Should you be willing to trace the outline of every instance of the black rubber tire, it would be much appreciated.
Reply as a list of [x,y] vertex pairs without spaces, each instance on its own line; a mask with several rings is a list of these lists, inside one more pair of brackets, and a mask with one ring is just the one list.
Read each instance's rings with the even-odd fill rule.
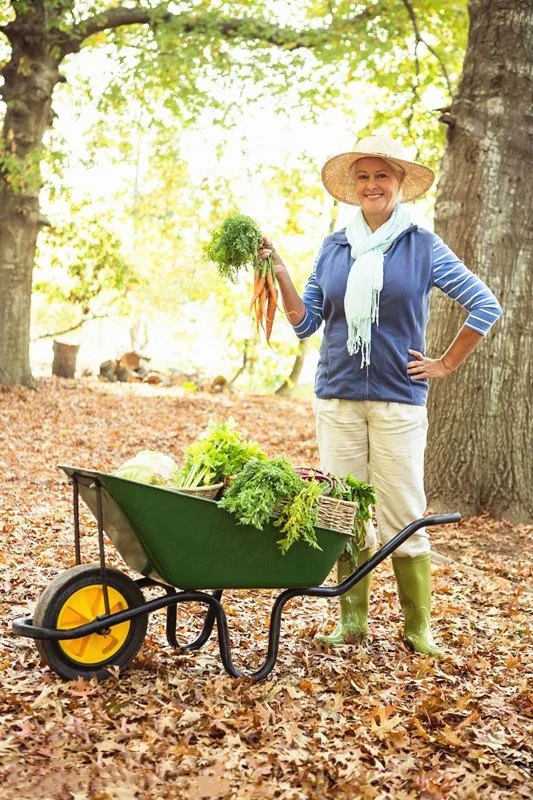
[[[105,668],[112,665],[123,667],[131,662],[139,650],[146,635],[148,616],[145,614],[131,619],[129,631],[120,649],[107,659],[92,663],[83,664],[71,659],[63,650],[58,641],[49,639],[36,639],[35,644],[39,653],[49,667],[62,677],[70,679],[95,677],[103,680],[112,674]],[[77,565],[67,570],[50,583],[38,600],[33,617],[33,626],[56,629],[59,615],[65,604],[72,595],[79,590],[92,585],[102,586],[100,564]],[[144,604],[145,599],[140,589],[134,581],[125,574],[114,568],[106,568],[107,584],[121,594],[129,609]]]

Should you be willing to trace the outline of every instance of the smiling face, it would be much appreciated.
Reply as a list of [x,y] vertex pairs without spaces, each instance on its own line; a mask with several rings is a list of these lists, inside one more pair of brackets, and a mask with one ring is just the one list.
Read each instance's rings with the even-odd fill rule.
[[401,182],[399,173],[384,160],[377,157],[366,157],[358,160],[354,166],[355,193],[362,208],[365,219],[373,232],[388,220],[400,198]]

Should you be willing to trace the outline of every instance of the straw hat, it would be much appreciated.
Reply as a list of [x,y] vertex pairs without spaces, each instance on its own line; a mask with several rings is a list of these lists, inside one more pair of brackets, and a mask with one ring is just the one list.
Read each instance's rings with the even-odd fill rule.
[[354,151],[333,156],[323,166],[321,175],[324,186],[331,195],[342,202],[354,205],[359,205],[355,190],[355,181],[354,174],[356,160],[367,157],[378,157],[400,168],[404,175],[402,183],[402,202],[408,202],[417,199],[427,192],[434,180],[435,175],[432,169],[407,159],[403,144],[389,137],[376,135],[364,138],[358,142]]

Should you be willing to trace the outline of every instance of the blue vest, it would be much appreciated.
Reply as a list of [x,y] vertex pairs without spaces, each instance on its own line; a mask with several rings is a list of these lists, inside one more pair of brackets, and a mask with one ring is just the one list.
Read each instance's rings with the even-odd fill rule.
[[323,293],[323,313],[325,324],[315,381],[316,397],[399,402],[425,406],[428,388],[427,380],[412,380],[407,373],[407,362],[414,359],[407,351],[412,348],[425,354],[425,333],[429,315],[429,300],[432,283],[434,234],[412,225],[398,236],[384,256],[384,278],[379,305],[379,324],[372,324],[371,339],[370,365],[361,369],[361,354],[349,355],[346,344],[348,335],[344,307],[344,298],[348,276],[353,260],[344,229],[326,237],[315,268],[316,280]]

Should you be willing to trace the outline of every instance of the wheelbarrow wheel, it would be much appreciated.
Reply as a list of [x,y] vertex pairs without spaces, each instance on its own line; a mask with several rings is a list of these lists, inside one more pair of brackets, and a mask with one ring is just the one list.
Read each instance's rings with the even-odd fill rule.
[[[135,657],[145,638],[147,626],[147,615],[141,615],[128,621],[115,625],[101,633],[95,633],[75,639],[56,640],[46,639],[35,639],[37,650],[48,666],[61,676],[68,679],[96,677],[102,679],[110,676],[109,666],[125,666]],[[34,626],[52,629],[67,630],[92,622],[95,618],[105,615],[104,591],[99,564],[76,566],[59,575],[43,592],[37,603],[33,618]],[[135,582],[117,569],[107,567],[106,574],[110,612],[115,613],[142,605],[145,601],[143,594]]]

